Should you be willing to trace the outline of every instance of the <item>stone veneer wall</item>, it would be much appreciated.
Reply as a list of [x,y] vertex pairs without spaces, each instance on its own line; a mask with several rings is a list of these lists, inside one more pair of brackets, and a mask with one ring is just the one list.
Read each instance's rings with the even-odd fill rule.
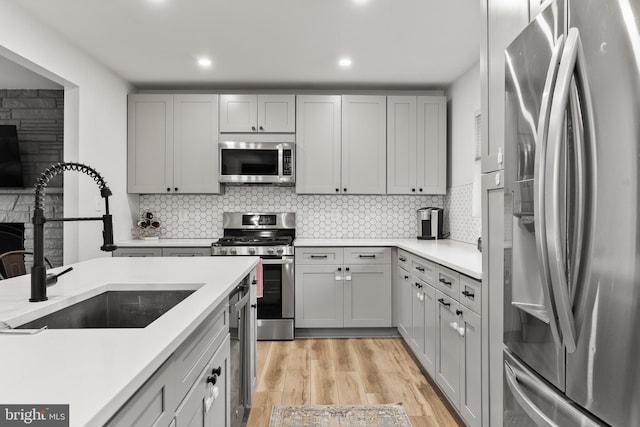
[[443,206],[445,196],[329,195],[297,195],[293,187],[247,186],[228,186],[224,195],[140,195],[140,212],[151,211],[161,223],[160,236],[164,238],[209,238],[221,236],[223,232],[222,221],[222,213],[226,211],[232,212],[269,211],[297,213],[296,233],[298,238],[415,238],[417,234],[416,209],[427,206]]
[[445,210],[445,225],[449,225],[450,235],[450,239],[468,243],[476,244],[478,239],[481,235],[481,218],[473,217],[472,213],[473,193],[473,184],[468,184],[455,187],[451,187],[445,198],[444,204]]
[[[64,107],[64,90],[14,90],[2,89],[0,93],[0,125],[17,125],[18,138],[23,169],[24,187],[34,187],[37,178],[43,170],[52,164],[63,160],[63,129]],[[62,175],[58,175],[51,180],[49,186],[54,187],[62,187]]]
[[[34,204],[34,189],[4,189],[0,188],[0,223],[25,223],[25,249],[33,251],[33,227],[31,223],[32,211]],[[47,222],[45,226],[45,255],[54,266],[61,266],[63,262],[63,222]],[[63,196],[61,188],[48,188],[45,193],[44,205],[46,218],[63,217]]]

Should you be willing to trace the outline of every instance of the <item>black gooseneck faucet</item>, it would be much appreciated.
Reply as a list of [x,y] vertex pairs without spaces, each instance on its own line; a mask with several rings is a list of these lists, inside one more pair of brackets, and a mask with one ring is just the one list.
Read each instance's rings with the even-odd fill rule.
[[[103,221],[103,244],[100,250],[108,252],[118,249],[113,242],[113,228],[112,217],[109,213],[108,197],[112,194],[103,177],[94,169],[84,164],[71,162],[56,163],[44,171],[38,179],[35,189],[35,204],[32,221],[33,225],[34,245],[33,265],[31,271],[31,296],[29,302],[47,301],[46,287],[55,284],[59,276],[66,273],[73,268],[69,268],[58,274],[47,274],[44,259],[44,224],[48,221]],[[46,219],[44,213],[44,192],[50,180],[55,176],[66,171],[77,171],[88,175],[96,182],[105,201],[105,214],[101,217],[54,218]]]

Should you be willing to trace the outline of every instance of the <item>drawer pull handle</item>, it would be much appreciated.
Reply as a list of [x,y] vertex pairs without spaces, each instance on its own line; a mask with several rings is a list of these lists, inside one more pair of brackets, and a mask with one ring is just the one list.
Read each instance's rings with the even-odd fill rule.
[[329,257],[326,255],[311,255],[310,257],[313,259],[325,259]]
[[218,376],[216,375],[211,375],[213,376],[208,376],[206,382],[211,384],[214,385],[218,382],[217,381]]
[[212,375],[214,375],[221,376],[222,372],[222,369],[220,365],[218,368],[216,368],[212,369]]
[[426,270],[422,267],[415,267],[416,269],[417,270],[421,272],[423,272]]
[[471,292],[467,291],[463,291],[462,294],[466,297],[471,298],[469,299],[473,299],[475,298],[475,294]]
[[403,257],[399,257],[399,260],[402,262],[406,262],[407,260],[407,259]]
[[451,304],[447,302],[445,302],[443,298],[439,298],[438,301],[443,305],[449,307],[451,306]]
[[420,283],[416,282],[415,285],[417,288],[421,289],[423,287]]
[[404,279],[406,280],[410,277],[408,275],[404,275]]
[[376,255],[375,254],[371,255],[364,255],[360,254],[359,257],[360,258],[375,259],[376,257]]
[[446,280],[441,278],[439,281],[441,283],[445,284],[445,285],[450,287],[452,284],[452,282],[450,281],[446,281]]

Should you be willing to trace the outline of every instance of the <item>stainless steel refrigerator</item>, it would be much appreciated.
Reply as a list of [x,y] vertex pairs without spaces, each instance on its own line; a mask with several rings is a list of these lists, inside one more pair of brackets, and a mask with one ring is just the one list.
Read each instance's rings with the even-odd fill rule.
[[640,206],[640,2],[636,0],[572,0],[552,2],[517,38],[506,51],[505,203],[504,422],[505,426],[640,426],[640,220],[637,212]]

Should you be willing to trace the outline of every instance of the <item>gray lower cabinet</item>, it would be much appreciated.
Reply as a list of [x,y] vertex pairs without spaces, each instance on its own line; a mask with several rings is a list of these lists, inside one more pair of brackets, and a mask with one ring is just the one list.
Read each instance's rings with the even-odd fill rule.
[[295,284],[295,318],[296,328],[386,327],[391,327],[391,248],[370,248],[296,248]]
[[230,402],[226,391],[230,389],[228,360],[230,351],[229,334],[200,374],[175,413],[175,427],[206,427],[217,426],[224,427],[230,424]]
[[342,265],[299,265],[296,262],[295,273],[295,327],[300,328],[320,328],[343,327],[344,321],[344,297],[342,275]]
[[155,247],[151,248],[141,247],[121,247],[112,253],[112,257],[161,257],[159,256],[171,257],[207,256],[211,256],[211,249],[208,247]]
[[463,333],[460,351],[460,410],[463,420],[471,427],[480,427],[482,424],[482,373],[481,352],[482,348],[481,317],[471,310],[461,305],[462,314],[460,317],[459,323],[462,328]]
[[436,295],[438,302],[436,320],[436,367],[435,378],[438,385],[457,409],[460,407],[460,354],[461,340],[459,320],[457,312],[460,312],[459,304],[455,301],[441,292],[436,290]]
[[397,285],[398,289],[397,296],[397,327],[402,337],[407,341],[409,340],[412,326],[412,307],[414,291],[413,293],[413,283],[410,276],[407,271],[402,268],[398,268]]

